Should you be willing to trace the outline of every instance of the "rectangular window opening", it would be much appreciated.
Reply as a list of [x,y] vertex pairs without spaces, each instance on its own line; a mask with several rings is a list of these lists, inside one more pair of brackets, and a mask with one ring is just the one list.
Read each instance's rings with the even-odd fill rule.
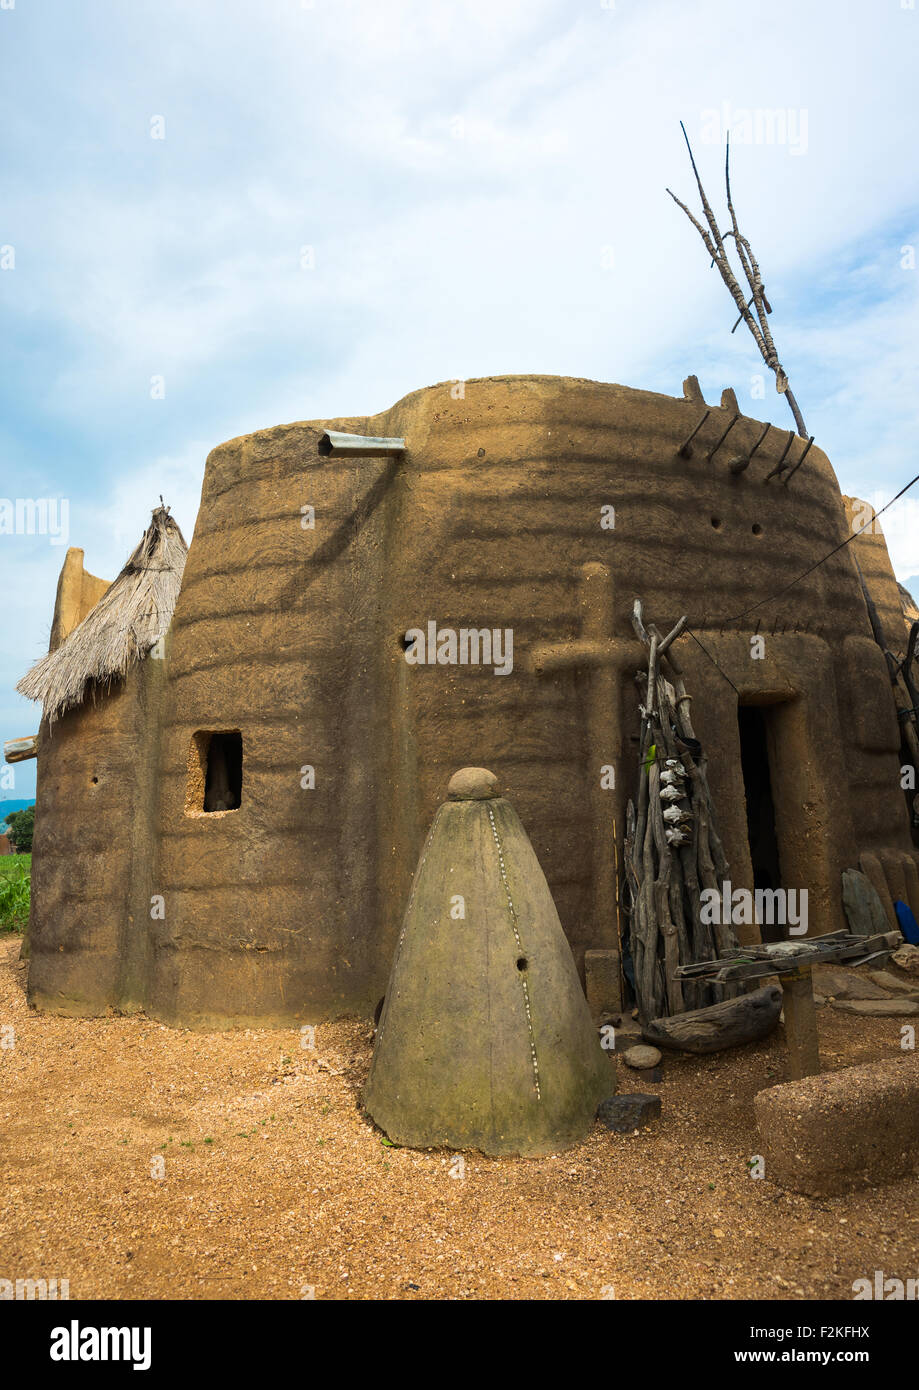
[[241,804],[243,757],[242,734],[237,730],[225,731],[200,731],[194,735],[194,752],[198,755],[192,759],[192,781],[189,809],[211,813],[237,810]]

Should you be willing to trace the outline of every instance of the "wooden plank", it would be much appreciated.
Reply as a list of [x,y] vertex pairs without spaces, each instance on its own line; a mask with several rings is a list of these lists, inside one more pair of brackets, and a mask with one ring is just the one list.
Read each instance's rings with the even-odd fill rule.
[[[813,940],[813,948],[787,956],[771,955],[761,947],[751,947],[742,952],[743,959],[736,959],[741,952],[729,951],[715,960],[698,962],[678,967],[676,973],[682,978],[705,978],[717,981],[748,979],[766,975],[792,975],[802,969],[807,969],[816,964],[828,964],[855,960],[857,965],[897,947],[901,939],[899,933],[882,933],[869,938],[861,938],[847,932],[836,932]],[[827,948],[818,946],[818,942],[828,942]]]
[[38,746],[38,735],[4,741],[4,760],[8,764],[29,760],[37,756]]

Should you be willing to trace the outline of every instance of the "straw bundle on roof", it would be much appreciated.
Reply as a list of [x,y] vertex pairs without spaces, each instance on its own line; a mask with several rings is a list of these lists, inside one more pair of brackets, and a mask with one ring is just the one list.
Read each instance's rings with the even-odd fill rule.
[[89,686],[106,688],[125,675],[132,664],[143,659],[169,627],[180,588],[188,548],[178,525],[163,505],[153,510],[152,521],[133,554],[97,604],[56,649],[36,663],[15,688],[27,698],[42,701],[44,715],[52,722],[68,709],[81,703]]

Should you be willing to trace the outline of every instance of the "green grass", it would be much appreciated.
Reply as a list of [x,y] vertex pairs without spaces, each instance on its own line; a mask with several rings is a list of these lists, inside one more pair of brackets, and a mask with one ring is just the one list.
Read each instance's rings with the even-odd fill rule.
[[22,932],[28,922],[30,902],[30,886],[31,854],[0,855],[0,931]]

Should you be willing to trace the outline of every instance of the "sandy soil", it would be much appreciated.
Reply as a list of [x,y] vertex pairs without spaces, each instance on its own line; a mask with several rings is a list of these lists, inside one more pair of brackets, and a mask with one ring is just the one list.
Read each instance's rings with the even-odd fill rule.
[[[358,1096],[371,1058],[370,1024],[352,1021],[318,1026],[315,1050],[302,1049],[297,1032],[185,1033],[139,1017],[75,1020],[36,1015],[26,1004],[18,937],[0,939],[0,1025],[14,1027],[13,1045],[0,1049],[0,1278],[69,1278],[71,1298],[408,1299],[852,1298],[852,1281],[880,1269],[904,1279],[919,1274],[919,1176],[879,1190],[813,1202],[748,1176],[747,1161],[757,1150],[751,1105],[756,1091],[783,1079],[783,1034],[746,1050],[705,1059],[667,1058],[661,1090],[663,1118],[640,1135],[619,1136],[598,1128],[576,1149],[542,1160],[493,1160],[466,1154],[462,1177],[454,1154],[391,1149],[359,1110]],[[825,1069],[888,1057],[899,1044],[899,1019],[862,1019],[823,1008],[819,1016]]]

